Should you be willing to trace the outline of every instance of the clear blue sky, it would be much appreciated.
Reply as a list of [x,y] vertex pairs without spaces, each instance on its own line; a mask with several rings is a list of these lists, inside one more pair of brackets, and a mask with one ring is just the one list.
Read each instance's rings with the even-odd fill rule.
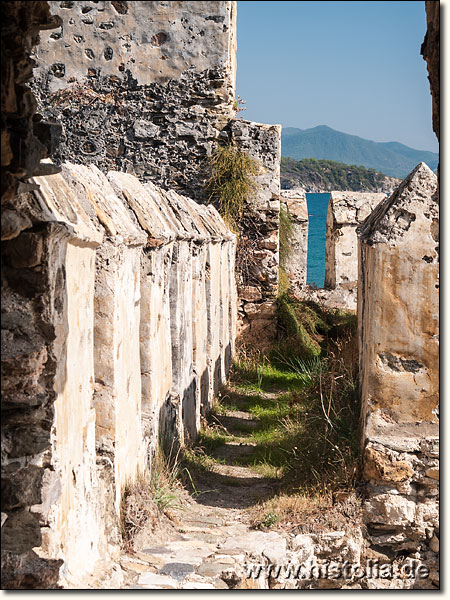
[[319,125],[327,125],[338,130],[376,141],[397,141],[417,149],[437,151],[438,145],[431,124],[431,98],[425,63],[419,52],[426,30],[425,2],[419,1],[238,1],[237,25],[238,33],[238,57],[237,92],[246,102],[246,111],[240,114],[245,119],[266,123],[273,123],[305,129]]

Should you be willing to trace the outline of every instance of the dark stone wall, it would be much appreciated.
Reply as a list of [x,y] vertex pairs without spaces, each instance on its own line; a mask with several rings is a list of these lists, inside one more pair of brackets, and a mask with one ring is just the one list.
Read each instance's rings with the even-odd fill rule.
[[438,139],[440,138],[440,121],[439,117],[440,113],[440,2],[435,0],[425,2],[427,19],[427,31],[421,49],[421,53],[424,59],[427,63],[428,75],[433,102],[433,129]]
[[47,350],[54,334],[46,319],[43,309],[43,298],[46,292],[46,274],[42,264],[44,249],[44,234],[41,226],[35,224],[27,208],[23,193],[32,188],[26,181],[31,176],[55,171],[53,166],[39,163],[41,159],[51,153],[53,129],[36,116],[36,101],[27,84],[31,77],[34,63],[30,56],[31,49],[38,41],[39,30],[55,27],[60,20],[50,16],[48,2],[1,2],[2,33],[1,38],[1,74],[2,224],[2,470],[1,484],[2,504],[2,589],[52,589],[56,587],[61,561],[42,559],[31,549],[41,545],[41,526],[38,518],[29,508],[41,502],[41,491],[45,468],[45,453],[50,444],[50,431],[53,418],[54,394],[51,383],[55,363]]
[[39,39],[39,30],[55,28],[60,22],[59,17],[50,15],[48,1],[18,1],[16,2],[2,2],[0,7],[2,20],[1,49],[2,56],[1,71],[2,88],[1,93],[1,138],[2,172],[1,182],[2,206],[10,201],[17,191],[22,192],[27,189],[26,179],[34,175],[39,175],[51,172],[50,165],[40,165],[41,158],[48,156],[52,148],[52,128],[41,121],[36,112],[36,101],[27,84],[32,77],[35,64],[30,57],[30,52]]
[[[149,180],[166,189],[173,189],[198,201],[205,200],[205,183],[208,176],[209,158],[219,139],[227,139],[227,134],[222,131],[236,112],[234,97],[235,61],[235,2],[124,2],[122,9],[114,2],[89,2],[50,2],[51,10],[62,19],[61,27],[50,35],[44,36],[35,53],[37,65],[33,87],[41,112],[45,117],[58,122],[62,129],[61,142],[52,159],[57,163],[67,161],[98,166],[102,171],[117,170],[134,174],[142,181]],[[105,46],[114,52],[110,61],[104,55]]]
[[49,92],[47,79],[34,86],[41,112],[49,119],[59,122],[62,128],[60,144],[53,157],[56,163],[67,161],[84,164],[94,164],[103,171],[116,170],[132,173],[142,181],[149,180],[166,189],[174,189],[198,201],[204,200],[209,164],[208,157],[219,139],[228,137],[222,130],[231,117],[220,95],[211,92],[224,84],[225,72],[218,69],[208,69],[200,73],[190,70],[185,71],[179,80],[172,80],[166,84],[155,83],[140,86],[129,72],[123,76],[91,77],[89,81],[84,81],[54,93]]

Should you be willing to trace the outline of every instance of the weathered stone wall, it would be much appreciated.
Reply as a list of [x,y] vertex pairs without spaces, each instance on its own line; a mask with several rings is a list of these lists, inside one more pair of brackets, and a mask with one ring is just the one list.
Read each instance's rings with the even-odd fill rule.
[[[207,180],[210,174],[212,154],[219,143],[234,143],[255,158],[261,167],[261,173],[256,177],[258,189],[249,202],[241,229],[244,260],[237,260],[239,285],[242,290],[240,331],[248,342],[259,338],[262,332],[268,340],[274,334],[272,301],[276,294],[278,275],[278,243],[280,128],[235,120],[236,107],[235,100],[236,2],[138,2],[126,3],[104,2],[69,3],[51,2],[52,11],[62,19],[61,29],[44,39],[36,51],[37,68],[34,88],[42,113],[62,123],[62,136],[54,160],[96,165],[104,172],[113,169],[135,174],[141,181],[153,181],[165,189],[174,189],[200,202],[208,201]],[[254,251],[250,266],[246,260],[250,246]]]
[[[1,364],[4,371],[2,388],[11,391],[15,409],[9,412],[10,424],[3,423],[3,459],[7,475],[2,481],[3,505],[7,518],[2,530],[2,550],[14,556],[13,562],[21,558],[29,546],[44,558],[59,559],[61,554],[47,533],[53,528],[58,528],[62,545],[87,526],[92,530],[93,540],[92,546],[80,535],[69,551],[75,574],[83,561],[90,561],[101,545],[102,537],[95,526],[97,505],[90,497],[96,485],[88,475],[95,469],[95,421],[91,404],[93,369],[91,342],[93,333],[93,296],[95,273],[95,249],[102,240],[102,233],[93,227],[83,210],[73,203],[68,186],[57,176],[59,185],[57,199],[44,179],[37,193],[20,198],[20,209],[32,225],[5,246],[5,258],[9,284],[3,287],[6,314],[14,325],[7,340],[9,356],[22,370],[17,381],[18,373],[8,369],[7,360]],[[39,570],[39,561],[24,566],[25,580],[21,581],[16,572],[11,574],[11,587],[39,587],[46,578]],[[14,496],[29,506],[18,511]],[[84,514],[78,514],[78,506],[85,504]],[[2,558],[7,565],[11,557],[7,555]],[[57,569],[54,575],[54,585],[59,576]],[[24,286],[26,279],[35,282]]]
[[272,340],[275,334],[275,307],[274,302],[278,289],[279,243],[280,183],[281,137],[281,127],[277,125],[266,125],[240,120],[235,120],[230,123],[229,129],[232,141],[256,160],[260,167],[260,172],[255,178],[256,190],[244,210],[244,215],[240,224],[240,233],[236,259],[239,302],[239,316],[238,335],[247,343],[261,348]]
[[330,195],[330,199],[328,207],[326,225],[325,270],[325,288],[333,289],[340,285],[354,286],[358,278],[358,260],[356,227],[365,220],[379,202],[386,198],[386,194],[380,193],[339,192],[333,191]]
[[[233,2],[163,2],[159,1],[139,2],[91,2],[62,2],[58,0],[49,2],[51,13],[60,15],[62,21],[61,26],[47,38],[43,37],[37,52],[41,63],[50,66],[50,70],[44,69],[43,77],[47,80],[49,91],[53,92],[67,87],[71,82],[90,77],[94,70],[105,76],[119,76],[126,71],[140,85],[163,83],[180,78],[181,74],[189,68],[198,72],[224,67],[226,74],[226,81],[221,82],[221,86],[232,98],[234,93],[236,62],[236,9]],[[213,46],[207,41],[212,39],[216,42]],[[36,75],[40,79],[40,68]]]
[[299,294],[306,284],[307,276],[308,229],[309,221],[306,194],[303,190],[281,190],[281,201],[286,207],[287,213],[290,223],[290,231],[288,232],[290,249],[288,255],[284,261],[280,260],[280,265],[286,272],[290,280],[292,288]]
[[2,23],[1,48],[2,59],[1,68],[1,155],[2,177],[1,182],[2,210],[8,211],[8,225],[10,230],[20,229],[22,222],[21,213],[16,213],[13,199],[16,191],[25,192],[28,186],[27,179],[32,175],[37,175],[54,170],[54,166],[40,164],[40,160],[54,150],[53,138],[54,128],[41,120],[36,114],[36,103],[34,97],[27,84],[32,77],[34,64],[30,56],[31,49],[39,40],[39,31],[53,29],[60,25],[59,17],[50,15],[49,4],[44,1],[6,1],[1,3],[1,19]]
[[363,442],[363,474],[368,484],[365,514],[370,544],[388,554],[405,553],[426,562],[432,571],[431,580],[436,582],[438,565],[435,553],[439,546],[438,493],[439,468],[438,457],[439,411],[438,406],[439,380],[438,320],[439,310],[439,268],[438,257],[439,213],[436,175],[421,162],[402,183],[392,196],[379,204],[358,230],[360,239],[360,280],[358,304],[358,316],[360,332],[360,374],[362,402]]
[[427,30],[424,41],[421,48],[421,53],[427,64],[430,86],[433,102],[433,129],[439,141],[440,133],[440,2],[432,0],[428,0],[425,2],[427,21]]
[[62,20],[61,29],[43,38],[36,51],[35,91],[41,111],[61,123],[62,135],[54,160],[96,165],[105,172],[112,169],[133,173],[142,180],[153,180],[166,189],[176,189],[194,199],[205,199],[205,173],[208,169],[208,157],[222,135],[222,130],[235,113],[234,102],[236,42],[236,2],[81,2],[50,2],[52,12]]
[[376,205],[387,196],[381,193],[343,192],[335,191],[330,194],[326,223],[325,264],[325,279],[324,284],[325,290],[332,290],[328,300],[336,305],[355,310],[357,299],[358,259],[356,228],[370,213]]
[[[149,184],[147,189],[132,175],[112,172],[106,177],[96,168],[64,163],[62,175],[35,178],[36,191],[18,197],[22,212],[33,226],[5,245],[4,260],[6,284],[3,288],[5,303],[4,335],[9,343],[2,365],[7,418],[2,447],[5,469],[2,481],[6,519],[2,529],[6,565],[14,564],[33,547],[37,554],[27,576],[39,584],[38,557],[50,559],[55,584],[61,563],[53,559],[63,559],[60,581],[72,587],[82,585],[95,570],[115,581],[105,565],[117,558],[120,546],[119,520],[121,496],[127,484],[148,471],[160,434],[167,442],[184,443],[197,437],[201,410],[207,411],[214,393],[227,375],[235,333],[235,323],[229,315],[236,312],[234,269],[235,238],[215,210]],[[208,332],[214,332],[217,344],[208,346]],[[22,300],[24,282],[33,281]],[[205,268],[212,253],[218,258]]]

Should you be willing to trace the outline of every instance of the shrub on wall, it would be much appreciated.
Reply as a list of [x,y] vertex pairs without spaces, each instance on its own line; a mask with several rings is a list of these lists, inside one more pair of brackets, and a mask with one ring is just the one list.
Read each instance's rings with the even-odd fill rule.
[[208,200],[215,205],[229,227],[236,232],[246,204],[251,196],[257,189],[257,184],[254,178],[261,171],[258,163],[245,152],[232,143],[218,146],[212,155],[210,161],[211,172],[207,184]]

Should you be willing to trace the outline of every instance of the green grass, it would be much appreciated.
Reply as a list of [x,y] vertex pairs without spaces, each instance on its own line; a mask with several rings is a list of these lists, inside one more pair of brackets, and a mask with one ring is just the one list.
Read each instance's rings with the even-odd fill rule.
[[282,268],[284,267],[291,252],[292,242],[294,232],[294,228],[287,206],[282,202],[280,206],[279,225],[279,262]]
[[256,396],[262,392],[285,391],[292,391],[303,387],[303,380],[301,375],[289,369],[285,369],[282,364],[279,367],[272,363],[262,362],[258,365],[243,361],[234,364],[233,383],[237,388],[250,394],[255,392]]
[[[305,494],[311,497],[329,493],[343,486],[351,487],[354,483],[359,452],[359,402],[356,388],[358,357],[355,315],[347,311],[324,309],[309,302],[301,302],[289,296],[287,301],[292,308],[296,326],[290,328],[285,322],[280,329],[279,338],[273,348],[266,354],[241,350],[233,367],[229,384],[221,392],[209,420],[209,425],[202,430],[197,448],[188,452],[188,468],[193,472],[205,472],[214,468],[218,449],[227,443],[244,444],[253,448],[241,455],[231,454],[227,464],[245,466],[270,479],[278,479],[282,489],[289,494]],[[299,323],[306,329],[318,352],[306,353],[300,343]],[[233,412],[247,412],[251,421],[247,426],[237,413],[232,432],[226,430],[226,419],[220,424],[221,416],[231,417]]]

